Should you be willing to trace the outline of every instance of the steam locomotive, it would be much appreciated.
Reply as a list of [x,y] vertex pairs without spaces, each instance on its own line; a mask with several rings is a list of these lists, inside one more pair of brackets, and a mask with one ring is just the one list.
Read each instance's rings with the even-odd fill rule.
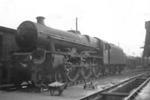
[[114,44],[108,43],[100,39],[95,37],[91,37],[87,35],[83,35],[78,31],[73,30],[65,31],[58,30],[47,26],[44,23],[44,17],[37,17],[37,23],[35,23],[31,21],[25,21],[19,25],[15,37],[17,48],[11,52],[11,65],[17,70],[16,73],[18,73],[18,71],[23,74],[15,75],[19,77],[19,79],[14,80],[18,83],[21,83],[23,81],[31,81],[35,84],[38,85],[44,82],[49,83],[53,81],[67,82],[69,81],[74,82],[80,80],[86,80],[92,78],[98,78],[103,75],[108,74],[112,74],[119,73],[123,70],[126,65],[126,56],[122,49]]
[[126,57],[122,49],[117,46],[116,45],[105,42],[98,38],[94,38],[87,35],[83,35],[78,31],[70,30],[66,32],[48,27],[44,24],[44,17],[37,17],[37,23],[32,22],[30,21],[26,21],[21,24],[18,28],[17,31],[16,42],[19,48],[19,50],[13,54],[13,60],[18,62],[22,67],[27,67],[30,71],[31,77],[28,79],[36,83],[56,81],[72,81],[72,82],[76,81],[80,79],[90,79],[88,78],[93,77],[97,78],[105,74],[112,73],[110,74],[116,73],[120,73],[123,69],[126,63]]

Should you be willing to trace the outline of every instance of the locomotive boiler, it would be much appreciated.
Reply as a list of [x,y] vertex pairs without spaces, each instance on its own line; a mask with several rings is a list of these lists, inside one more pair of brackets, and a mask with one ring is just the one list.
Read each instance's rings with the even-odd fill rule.
[[56,81],[75,81],[79,79],[83,79],[85,80],[91,78],[89,77],[94,77],[98,78],[101,75],[107,73],[114,68],[115,70],[114,70],[110,72],[119,71],[117,70],[118,68],[120,72],[120,68],[125,65],[125,56],[122,49],[114,45],[105,42],[97,38],[88,36],[89,35],[83,35],[78,31],[71,30],[67,31],[63,31],[55,29],[48,27],[44,24],[44,17],[37,17],[37,23],[32,22],[30,21],[26,21],[24,22],[18,27],[16,41],[19,47],[19,51],[14,54],[14,59],[20,59],[21,56],[24,56],[25,59],[19,61],[21,62],[23,66],[30,67],[31,71],[31,76],[29,80],[31,80],[35,83],[47,82]]

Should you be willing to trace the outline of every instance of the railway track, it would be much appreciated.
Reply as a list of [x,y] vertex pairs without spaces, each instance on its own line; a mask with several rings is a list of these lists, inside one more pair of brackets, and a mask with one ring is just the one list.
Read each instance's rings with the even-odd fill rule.
[[[149,96],[148,92],[144,92],[146,93],[145,94],[141,96],[141,95],[138,94],[142,93],[143,89],[145,91],[144,88],[148,89],[146,90],[150,89],[149,87],[147,88],[146,86],[150,84],[150,75],[140,86],[130,93],[130,95],[123,100],[148,100],[150,99],[150,98],[149,98],[146,97],[144,96],[148,94]],[[144,99],[142,99],[142,98],[143,98]]]
[[[122,100],[122,98],[127,97],[128,97],[130,93],[134,92],[138,86],[142,84],[147,78],[149,75],[148,73],[146,77],[146,72],[150,72],[148,70],[146,71],[134,71],[122,74],[123,75],[115,75],[107,77],[108,76],[101,77],[101,80],[95,81],[97,80],[90,80],[98,82],[98,87],[95,89],[83,89],[83,84],[82,83],[74,84],[76,86],[71,86],[64,90],[64,92],[59,96],[51,96],[48,91],[46,92],[40,93],[37,89],[37,91],[32,88],[24,88],[20,87],[16,88],[12,87],[11,88],[6,90],[13,91],[15,92],[6,92],[1,91],[0,96],[3,100],[21,100],[19,99],[26,100],[47,100]],[[15,95],[15,99],[10,98]],[[138,91],[137,94],[139,93]],[[130,100],[129,98],[128,100]],[[140,100],[139,98],[138,100]],[[135,77],[132,77],[133,76]],[[31,97],[33,98],[30,98]]]
[[140,91],[150,80],[150,76],[149,72],[145,73],[144,73],[128,79],[120,83],[113,86],[97,92],[95,93],[82,98],[79,100],[124,100],[122,99],[129,100],[134,100],[134,99]]
[[[41,92],[39,91],[42,89],[34,88],[33,85],[30,83],[31,84],[27,83],[23,84],[25,83],[21,84],[16,84],[18,85],[12,84],[0,85],[0,90],[12,91],[21,90],[25,90],[30,91],[30,89],[31,87],[33,92],[34,90],[37,91]],[[67,83],[67,87],[76,86],[76,85],[85,84],[85,80],[79,80],[75,82],[69,82]],[[91,82],[95,81],[99,81],[101,79],[99,78],[104,78],[110,75],[103,75],[105,76],[100,76],[102,77],[95,79],[97,78],[93,78],[95,77],[86,80],[87,83],[93,81]],[[133,71],[134,73],[137,72],[138,72],[138,70]],[[140,71],[142,70],[139,70],[139,72]],[[146,69],[145,71],[147,71]]]

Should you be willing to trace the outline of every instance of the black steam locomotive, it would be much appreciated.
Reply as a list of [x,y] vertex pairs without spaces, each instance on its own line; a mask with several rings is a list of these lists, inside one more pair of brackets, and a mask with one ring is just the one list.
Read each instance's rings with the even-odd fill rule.
[[[17,78],[15,76],[14,78],[16,83],[20,83],[24,81],[31,81],[35,84],[40,84],[44,82],[51,83],[49,82],[57,81],[66,82],[70,81],[74,82],[80,80],[86,80],[92,78],[98,78],[103,75],[107,74],[111,74],[120,73],[124,68],[126,64],[126,56],[121,48],[113,44],[105,42],[98,38],[87,36],[89,35],[83,35],[78,31],[71,30],[67,31],[63,31],[55,29],[48,27],[44,24],[44,17],[37,17],[37,23],[35,23],[30,21],[26,21],[21,24],[18,28],[15,37],[17,48],[11,52],[11,65],[16,69],[16,73],[14,72]],[[18,73],[19,71],[19,75],[17,73]]]
[[79,79],[88,79],[91,77],[95,77],[97,78],[102,75],[109,73],[120,73],[124,67],[126,63],[126,57],[122,49],[112,44],[103,41],[98,38],[94,38],[87,35],[83,35],[78,31],[70,30],[66,32],[48,27],[44,24],[44,17],[37,17],[37,23],[32,22],[30,21],[26,21],[24,22],[18,27],[16,41],[19,48],[18,52],[14,53],[13,58],[16,61],[22,66],[29,68],[31,73],[31,77],[28,79],[31,80],[35,83],[39,83],[45,81],[76,81]]

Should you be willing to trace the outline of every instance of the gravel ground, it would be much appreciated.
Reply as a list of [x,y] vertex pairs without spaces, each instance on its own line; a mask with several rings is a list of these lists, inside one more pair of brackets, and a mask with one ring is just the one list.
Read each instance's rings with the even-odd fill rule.
[[98,81],[97,81],[93,83],[97,84],[97,89],[83,89],[83,84],[75,86],[69,87],[65,90],[64,91],[62,95],[60,96],[50,96],[48,92],[40,93],[28,92],[24,92],[16,91],[10,92],[0,91],[0,100],[78,100],[80,98],[84,97],[97,91],[99,91],[103,89],[105,88],[103,87],[109,87],[124,80],[130,78],[128,77],[133,77],[135,75],[142,73],[143,71],[136,70],[132,71],[127,70],[123,73],[125,74],[111,76],[107,76],[103,77]]

